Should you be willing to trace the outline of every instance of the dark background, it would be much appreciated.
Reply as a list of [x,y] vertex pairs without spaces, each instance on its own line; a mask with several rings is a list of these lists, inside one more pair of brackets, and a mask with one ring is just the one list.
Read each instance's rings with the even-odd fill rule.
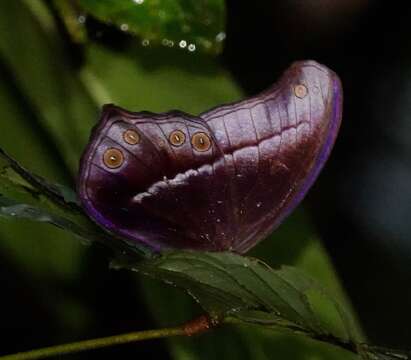
[[278,72],[296,59],[315,59],[334,69],[340,75],[344,88],[344,121],[332,158],[309,198],[314,220],[369,337],[374,341],[399,346],[411,346],[411,332],[408,325],[410,321],[411,284],[411,114],[410,71],[411,49],[409,21],[410,5],[405,2],[363,1],[295,1],[250,4],[245,1],[229,1],[228,35],[224,61],[244,89],[250,94],[262,89],[275,79],[275,75],[268,76],[275,68]]
[[[227,37],[223,53],[217,60],[232,76],[245,94],[254,94],[274,82],[285,68],[294,60],[315,59],[339,73],[344,87],[344,113],[341,131],[329,162],[303,205],[281,228],[274,238],[283,245],[260,244],[253,254],[267,256],[268,249],[272,250],[273,263],[298,263],[312,233],[317,233],[327,251],[368,339],[377,344],[411,349],[411,286],[411,114],[411,32],[409,24],[411,6],[406,2],[359,0],[355,1],[307,0],[252,1],[227,0]],[[78,250],[69,236],[45,226],[23,222],[11,225],[2,220],[0,224],[0,317],[0,353],[9,353],[52,344],[173,324],[200,312],[186,297],[157,285],[140,281],[127,272],[115,272],[108,269],[106,251],[94,246]],[[220,329],[217,334],[171,344],[162,340],[90,352],[76,358],[139,358],[182,358],[186,348],[186,358],[282,358],[305,359],[314,353],[320,359],[338,359],[333,351],[285,337],[257,339],[255,333],[234,329]],[[32,170],[67,184],[74,184],[74,175],[59,158],[59,144],[50,139],[49,132],[41,124],[40,117],[21,83],[16,66],[2,49],[0,56],[1,105],[0,116],[2,146],[29,167],[36,153],[47,152],[43,161],[53,163],[53,173],[31,166]],[[135,38],[89,17],[85,23],[92,43],[116,55],[128,52],[128,60],[134,57],[151,77],[157,69],[169,66],[206,77],[214,75],[208,59],[199,59],[193,63],[179,55],[163,56],[156,48],[150,53],[134,45]],[[70,68],[80,71],[88,60],[84,45],[72,43],[51,2],[44,2],[50,9],[62,43],[61,54]],[[23,19],[25,1],[10,7],[8,0],[0,4],[0,13],[13,10],[15,28],[0,23],[0,30],[12,33],[30,25]],[[21,149],[18,141],[29,132],[41,142],[38,148]],[[179,105],[171,95],[160,106],[171,108]],[[12,129],[18,118],[23,118],[21,128]],[[318,266],[317,273],[321,275],[325,268]],[[46,233],[54,239],[44,239]]]

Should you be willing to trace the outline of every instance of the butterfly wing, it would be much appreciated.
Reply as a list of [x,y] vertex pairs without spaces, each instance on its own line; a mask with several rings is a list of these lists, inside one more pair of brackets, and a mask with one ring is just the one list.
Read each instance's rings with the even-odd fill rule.
[[342,113],[342,87],[337,75],[327,68],[313,61],[297,62],[291,66],[276,85],[258,96],[237,103],[216,108],[201,115],[210,127],[220,145],[231,174],[229,186],[231,197],[235,233],[233,248],[240,252],[244,252],[275,229],[280,223],[300,202],[319,173],[327,158],[333,145],[340,125]]
[[232,250],[244,252],[274,229],[301,200],[325,162],[337,133],[341,117],[341,87],[337,76],[325,67],[313,62],[295,63],[276,85],[267,91],[250,99],[216,108],[196,117],[176,111],[163,114],[133,113],[111,105],[105,107],[99,125],[94,131],[82,159],[78,186],[80,199],[89,215],[100,225],[132,242],[143,243],[154,249],[175,248],[188,248],[208,250]]

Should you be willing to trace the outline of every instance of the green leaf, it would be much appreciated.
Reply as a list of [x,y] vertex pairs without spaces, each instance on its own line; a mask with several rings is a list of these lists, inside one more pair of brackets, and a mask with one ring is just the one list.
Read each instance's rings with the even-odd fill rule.
[[177,47],[190,52],[201,50],[207,52],[218,53],[221,49],[224,38],[225,6],[223,0],[176,0],[172,1],[166,0],[79,0],[79,4],[88,12],[94,16],[106,22],[116,24],[123,30],[139,35],[143,40],[143,45],[155,44],[170,47]]
[[74,202],[75,196],[71,190],[62,186],[56,186],[48,183],[42,178],[32,174],[22,167],[13,159],[0,148],[0,216],[12,218],[23,218],[52,224],[67,230],[79,236],[85,240],[91,240],[96,230],[91,230],[94,225],[90,223],[88,219],[84,217],[78,205]]
[[[367,360],[410,360],[410,352],[371,346],[363,343],[357,332],[351,315],[318,284],[311,278],[290,266],[273,269],[259,259],[241,256],[233,253],[215,253],[184,251],[169,251],[155,258],[136,263],[130,258],[119,259],[111,265],[117,268],[125,267],[144,274],[184,290],[195,299],[206,312],[218,323],[227,323],[259,325],[260,330],[265,328],[286,332],[292,335],[301,334],[318,341],[330,344],[349,351],[351,355],[356,354]],[[324,300],[339,315],[340,328],[345,329],[345,334],[336,333],[334,327],[325,322],[317,310],[318,304],[324,307]],[[266,358],[261,348],[252,358]],[[173,351],[184,350],[178,344]],[[253,336],[250,331],[243,336]],[[323,301],[318,301],[318,296],[322,297]]]
[[[244,322],[244,325],[224,326],[206,335],[187,339],[181,338],[174,338],[167,341],[174,360],[185,359],[270,359],[274,353],[277,359],[309,360],[354,360],[358,358],[355,354],[351,354],[341,348],[303,336],[291,332],[277,331],[273,328],[262,326],[251,326]],[[295,266],[306,275],[314,278],[333,295],[327,298],[337,299],[349,312],[350,304],[346,298],[330,261],[304,211],[300,208],[275,232],[251,251],[251,256],[262,259],[272,267],[277,268],[280,263]],[[145,301],[160,327],[181,323],[197,316],[201,310],[200,306],[192,301],[184,292],[172,287],[164,287],[162,283],[153,278],[142,277]],[[325,308],[320,304],[314,303],[315,299],[309,294],[311,303],[317,316],[326,321],[326,326],[330,326],[337,334],[345,331],[344,327],[335,308],[331,305]],[[233,343],[242,345],[240,351],[230,352]],[[235,351],[239,348],[234,345]]]
[[[212,317],[220,319],[231,318],[244,322],[286,329],[305,334],[318,339],[325,339],[340,334],[333,334],[332,329],[327,329],[313,310],[307,293],[317,293],[327,296],[322,288],[311,279],[291,267],[286,266],[279,269],[274,269],[257,259],[245,257],[231,253],[205,253],[184,251],[182,252],[168,252],[157,258],[139,263],[125,260],[113,265],[120,267],[126,267],[156,278],[183,289],[193,297]],[[350,337],[348,330],[340,341],[349,343],[355,340]],[[352,326],[345,320],[350,317],[345,314],[340,320],[347,327]],[[338,313],[345,313],[334,300],[329,301],[338,309]]]

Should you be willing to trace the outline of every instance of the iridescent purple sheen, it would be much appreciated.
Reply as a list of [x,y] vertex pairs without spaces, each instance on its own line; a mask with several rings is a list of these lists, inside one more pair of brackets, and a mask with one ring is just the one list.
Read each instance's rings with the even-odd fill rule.
[[[100,122],[94,130],[81,161],[78,189],[79,196],[87,214],[104,228],[132,244],[144,245],[157,251],[169,248],[183,248],[216,251],[230,250],[244,253],[274,230],[289,213],[299,204],[325,164],[337,136],[342,114],[342,87],[336,73],[313,61],[304,61],[293,64],[276,84],[264,92],[249,99],[215,108],[198,116],[193,116],[179,111],[157,114],[146,112],[131,112],[112,105],[105,105]],[[117,148],[124,156],[124,162],[117,168],[110,168],[103,162],[103,155],[109,148]],[[201,152],[193,146],[190,139],[197,131],[206,134],[211,140],[211,148]],[[127,144],[121,135],[130,128],[139,134],[140,142],[134,145]],[[170,142],[169,136],[176,129],[185,134],[185,142],[179,146]]]

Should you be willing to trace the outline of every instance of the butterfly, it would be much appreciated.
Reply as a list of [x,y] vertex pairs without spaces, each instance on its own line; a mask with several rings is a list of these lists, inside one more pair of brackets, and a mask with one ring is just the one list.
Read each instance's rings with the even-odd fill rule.
[[78,194],[85,211],[97,224],[131,244],[148,247],[154,251],[174,248],[214,251],[228,250],[243,253],[270,234],[301,201],[315,180],[330,154],[339,129],[342,115],[342,87],[338,76],[328,68],[313,61],[301,61],[293,64],[271,88],[249,99],[216,107],[197,116],[175,110],[160,114],[149,112],[132,112],[111,104],[103,106],[99,123],[93,130],[88,144],[81,159],[78,180]]

